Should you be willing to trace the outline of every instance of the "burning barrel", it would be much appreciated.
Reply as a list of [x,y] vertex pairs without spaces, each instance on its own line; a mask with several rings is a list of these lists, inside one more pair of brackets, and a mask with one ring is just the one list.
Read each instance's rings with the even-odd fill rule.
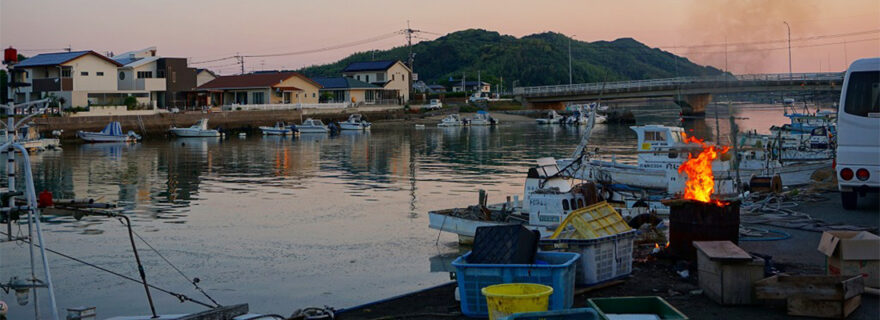
[[670,207],[669,226],[669,250],[675,256],[683,259],[694,260],[696,256],[696,250],[693,245],[693,241],[719,241],[728,240],[734,243],[738,243],[740,219],[740,204],[739,200],[728,202],[702,202],[694,200],[678,199],[665,202]]

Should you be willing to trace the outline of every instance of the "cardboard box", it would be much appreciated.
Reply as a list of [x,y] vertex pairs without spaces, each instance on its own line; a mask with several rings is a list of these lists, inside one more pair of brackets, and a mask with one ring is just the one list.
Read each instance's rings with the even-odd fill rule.
[[864,277],[865,286],[876,288],[880,287],[880,237],[866,231],[827,231],[823,233],[818,250],[826,255],[826,275],[860,275]]

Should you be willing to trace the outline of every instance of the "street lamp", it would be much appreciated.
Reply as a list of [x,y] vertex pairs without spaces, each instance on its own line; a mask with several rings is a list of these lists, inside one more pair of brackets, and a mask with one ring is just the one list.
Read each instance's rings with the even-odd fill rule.
[[789,74],[790,80],[792,77],[792,68],[791,49],[791,43],[790,30],[790,26],[785,20],[784,23],[785,24],[787,28],[788,40],[788,46],[789,66]]
[[572,77],[572,64],[571,45],[571,39],[577,35],[571,35],[568,39],[568,46],[569,66],[569,84],[571,85],[573,84]]

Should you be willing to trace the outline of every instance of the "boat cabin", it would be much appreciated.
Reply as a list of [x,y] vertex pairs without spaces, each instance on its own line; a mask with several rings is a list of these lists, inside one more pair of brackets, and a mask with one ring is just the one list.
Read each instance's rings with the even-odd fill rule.
[[554,158],[539,158],[537,166],[529,169],[524,189],[524,197],[522,205],[522,212],[529,214],[529,225],[556,227],[572,211],[588,205],[580,188],[572,187],[571,182],[557,175],[559,169]]
[[658,169],[677,168],[687,157],[686,149],[690,149],[684,141],[684,129],[680,127],[675,127],[659,125],[647,125],[643,126],[631,126],[630,128],[637,133],[638,166],[641,168]]

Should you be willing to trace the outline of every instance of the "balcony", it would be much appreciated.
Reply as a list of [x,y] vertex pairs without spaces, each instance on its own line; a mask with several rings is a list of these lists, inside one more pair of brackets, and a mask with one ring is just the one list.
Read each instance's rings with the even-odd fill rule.
[[166,91],[166,79],[162,78],[137,78],[139,79],[120,81],[118,83],[118,89],[121,90],[148,91]]
[[71,91],[73,87],[73,83],[72,78],[62,78],[59,86],[59,78],[46,78],[44,79],[33,79],[32,84],[32,91],[35,92],[65,91]]

